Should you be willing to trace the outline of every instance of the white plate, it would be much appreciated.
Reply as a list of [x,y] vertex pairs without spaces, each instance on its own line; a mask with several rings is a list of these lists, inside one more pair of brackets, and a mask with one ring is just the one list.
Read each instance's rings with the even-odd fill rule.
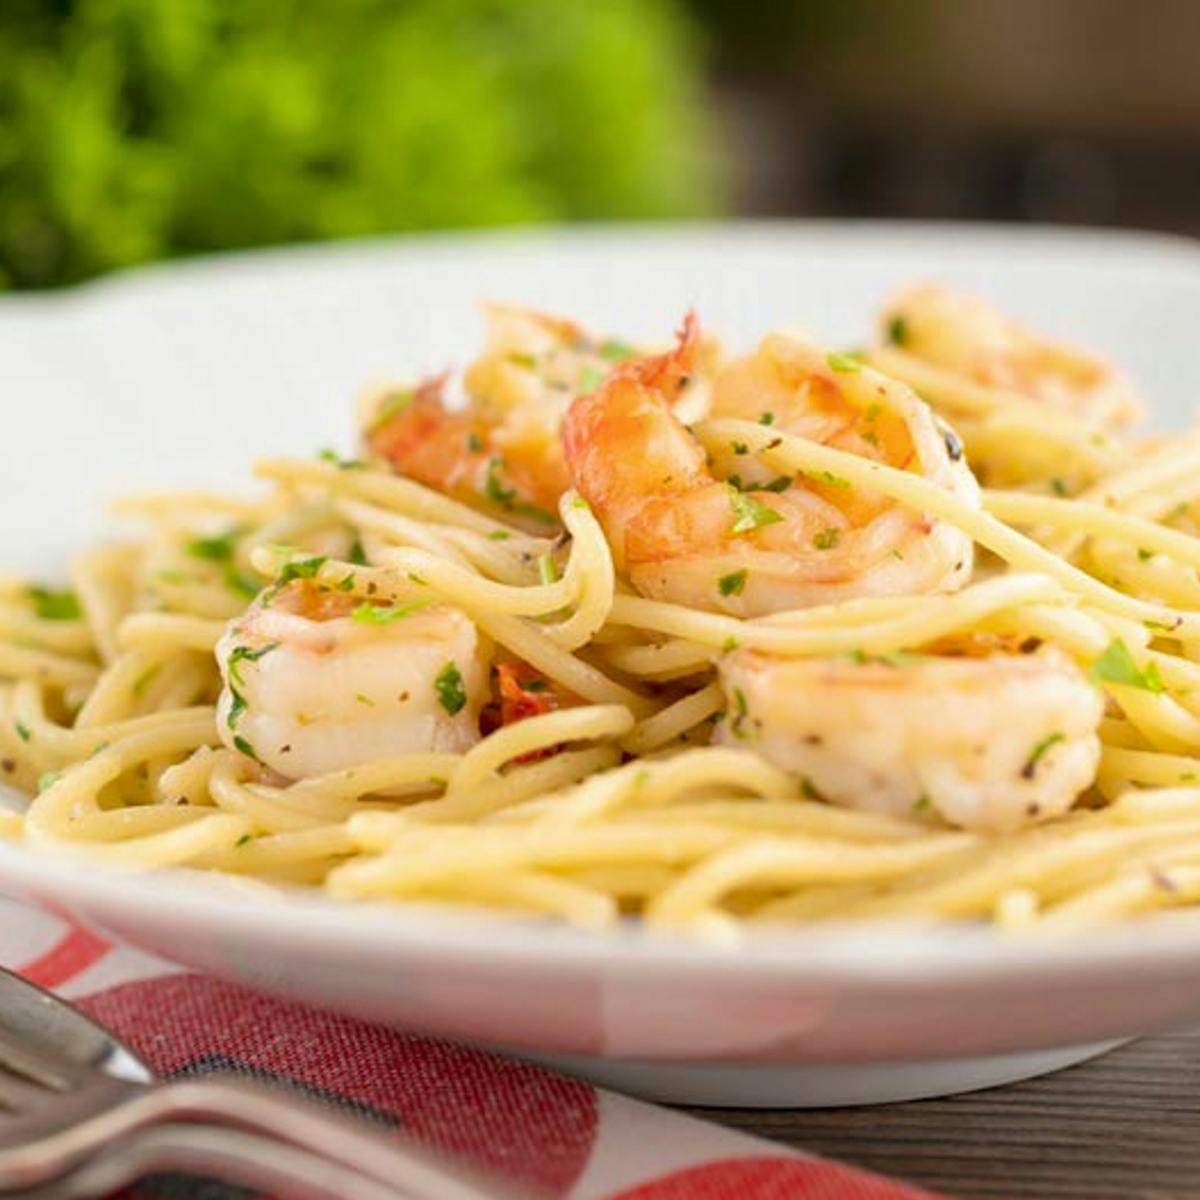
[[[262,254],[145,271],[60,296],[0,299],[5,438],[0,439],[0,502],[5,532],[1,568],[50,569],[84,539],[104,532],[103,499],[126,488],[165,484],[236,485],[254,455],[349,444],[349,398],[366,379],[463,362],[479,339],[476,297],[510,297],[565,311],[614,334],[663,339],[689,304],[735,347],[775,324],[800,322],[835,344],[862,341],[879,300],[896,284],[931,275],[979,291],[1045,329],[1104,349],[1143,385],[1164,428],[1184,424],[1200,391],[1200,252],[1189,242],[1124,235],[921,226],[760,225],[639,228],[403,240]],[[371,1019],[515,1049],[650,1096],[705,1103],[808,1104],[875,1102],[987,1086],[1079,1060],[1113,1041],[1200,1015],[1200,921],[1187,915],[1063,942],[1003,939],[982,930],[871,926],[777,936],[732,950],[646,937],[631,929],[606,936],[415,906],[339,906],[311,897],[270,897],[245,884],[176,873],[129,877],[0,846],[0,891],[67,910],[121,938],[201,969]]]

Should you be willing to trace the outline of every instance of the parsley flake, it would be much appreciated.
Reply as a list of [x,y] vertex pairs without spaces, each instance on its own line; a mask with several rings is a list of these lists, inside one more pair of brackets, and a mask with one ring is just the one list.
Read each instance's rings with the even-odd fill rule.
[[327,556],[315,556],[307,559],[291,561],[284,566],[278,582],[280,586],[284,585],[296,579],[313,579],[327,560]]
[[252,600],[261,591],[261,584],[257,577],[238,570],[233,563],[228,563],[223,573],[223,582],[227,589],[236,594]]
[[412,390],[403,390],[385,396],[376,410],[367,430],[368,434],[374,433],[396,416],[411,405],[415,397]]
[[835,527],[829,527],[818,532],[813,539],[813,545],[819,550],[829,550],[837,546],[841,537],[841,530]]
[[633,347],[617,339],[606,339],[597,348],[597,353],[602,357],[611,362],[618,363],[635,356],[637,352]]
[[1157,664],[1151,660],[1144,669],[1140,668],[1123,640],[1118,638],[1110,644],[1092,666],[1089,675],[1094,682],[1114,684],[1131,687],[1160,695],[1165,689]]
[[843,487],[847,488],[851,486],[850,481],[842,477],[836,475],[826,470],[807,471],[806,474],[809,478],[832,486]]
[[743,593],[748,576],[748,569],[741,569],[722,576],[718,578],[718,588],[721,596],[737,596]]
[[361,624],[386,625],[406,617],[428,605],[426,601],[414,601],[403,604],[389,605],[363,603],[354,608],[351,613],[351,619]]
[[750,495],[739,492],[734,486],[728,488],[730,502],[734,517],[731,532],[736,535],[749,532],[782,521],[781,514]]
[[240,672],[240,664],[244,662],[256,663],[268,654],[278,649],[281,643],[277,641],[268,643],[256,649],[245,646],[235,646],[229,656],[227,663],[227,670],[230,679],[239,686],[245,686],[245,682]]
[[443,708],[450,716],[454,716],[464,708],[467,702],[464,684],[460,670],[453,661],[448,661],[435,679],[435,688],[439,702]]
[[834,372],[847,374],[858,372],[861,368],[861,363],[855,358],[850,355],[830,352],[826,357],[827,364]]
[[39,619],[53,621],[79,620],[82,615],[81,605],[75,591],[68,589],[54,589],[39,585],[33,585],[28,588],[27,594]]
[[1056,731],[1041,739],[1034,747],[1021,769],[1021,776],[1026,779],[1033,779],[1038,763],[1051,748],[1057,744],[1065,741],[1065,733]]
[[908,339],[908,332],[907,323],[904,317],[898,315],[890,319],[887,328],[887,341],[891,344],[899,346],[905,345]]
[[606,378],[606,373],[589,364],[585,364],[580,370],[578,384],[581,394],[593,392],[603,384]]
[[186,549],[191,556],[215,562],[227,562],[233,559],[235,547],[236,531],[231,530],[225,534],[206,537],[194,537],[187,542]]
[[241,735],[235,735],[232,740],[235,747],[239,752],[257,762],[261,763],[261,760],[251,743]]
[[329,462],[340,470],[360,470],[365,469],[367,464],[359,459],[344,459],[339,456],[336,451],[330,448],[324,448],[318,452],[318,458],[323,461]]

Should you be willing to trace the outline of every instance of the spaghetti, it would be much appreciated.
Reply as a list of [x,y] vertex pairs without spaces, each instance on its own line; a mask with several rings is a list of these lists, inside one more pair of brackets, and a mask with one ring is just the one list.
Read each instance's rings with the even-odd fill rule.
[[[761,414],[730,411],[713,347],[685,386],[699,480],[754,538],[730,546],[775,547],[765,527],[822,513],[812,545],[847,552],[862,530],[948,530],[943,545],[975,544],[980,561],[940,564],[917,595],[883,584],[800,606],[742,609],[750,567],[725,564],[712,603],[680,602],[679,584],[695,557],[632,569],[643,509],[616,523],[591,474],[554,445],[554,471],[573,480],[553,511],[525,499],[517,463],[534,463],[547,422],[511,419],[519,406],[553,404],[557,422],[575,393],[602,397],[606,372],[623,387],[657,388],[672,365],[562,323],[510,322],[533,348],[488,348],[489,407],[447,415],[429,389],[394,389],[365,405],[364,459],[263,460],[256,470],[270,491],[254,501],[190,491],[130,497],[119,509],[149,526],[145,537],[87,551],[72,564],[69,589],[0,579],[0,780],[31,799],[5,830],[31,847],[132,869],[183,866],[323,889],[337,899],[417,899],[548,916],[596,929],[633,916],[654,927],[734,939],[752,927],[873,917],[992,921],[1004,928],[1064,930],[1200,900],[1200,438],[1135,440],[1119,431],[1133,403],[1097,366],[1022,334],[999,363],[966,353],[978,309],[943,354],[932,322],[957,319],[946,295],[906,294],[888,308],[879,344],[862,357],[837,355],[811,378],[835,389],[848,374],[902,397],[907,424],[871,426],[880,453]],[[804,678],[829,691],[830,738],[806,735],[812,745],[868,735],[836,701],[880,681],[898,698],[994,670],[996,648],[1063,673],[1086,692],[1078,743],[1086,774],[1057,811],[951,825],[924,794],[915,803],[839,804],[777,748],[781,704],[755,712],[754,681]],[[383,692],[364,684],[307,770],[287,772],[291,733],[266,746],[267,666],[291,631],[318,625],[343,631],[312,654],[366,653]],[[451,488],[399,474],[391,449],[430,431],[385,423],[450,420],[463,452]],[[931,419],[910,385],[957,429],[989,486],[980,494],[934,469],[912,421]],[[386,671],[389,653],[414,672],[427,655],[432,687],[399,742],[388,705],[416,703]],[[1050,727],[1018,766],[1026,782],[1067,756],[1067,730]],[[322,714],[295,712],[294,729],[311,738]],[[746,478],[707,475],[728,458]],[[995,741],[1011,719],[996,699]]]

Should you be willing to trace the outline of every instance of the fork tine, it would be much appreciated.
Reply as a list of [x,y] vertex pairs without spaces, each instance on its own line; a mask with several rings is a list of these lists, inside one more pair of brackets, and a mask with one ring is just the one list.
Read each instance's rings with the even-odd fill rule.
[[0,1027],[0,1067],[15,1076],[54,1091],[67,1091],[77,1080],[78,1076],[68,1063],[52,1058],[29,1046],[15,1041],[4,1029]]
[[0,1068],[0,1108],[14,1114],[19,1114],[53,1101],[61,1095],[60,1091],[33,1083]]

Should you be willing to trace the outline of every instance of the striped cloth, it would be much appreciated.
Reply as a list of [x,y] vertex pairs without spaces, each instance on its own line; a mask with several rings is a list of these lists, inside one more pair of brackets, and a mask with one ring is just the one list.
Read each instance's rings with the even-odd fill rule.
[[[524,1063],[442,1040],[410,1035],[307,1007],[189,971],[88,932],[45,913],[0,900],[0,962],[79,1005],[129,1044],[164,1076],[224,1071],[285,1083],[384,1127],[402,1127],[412,1135],[549,1197],[584,1200],[933,1200],[930,1193],[620,1096]],[[139,1200],[232,1200],[246,1196],[243,1190],[175,1176],[146,1182],[135,1191]]]

